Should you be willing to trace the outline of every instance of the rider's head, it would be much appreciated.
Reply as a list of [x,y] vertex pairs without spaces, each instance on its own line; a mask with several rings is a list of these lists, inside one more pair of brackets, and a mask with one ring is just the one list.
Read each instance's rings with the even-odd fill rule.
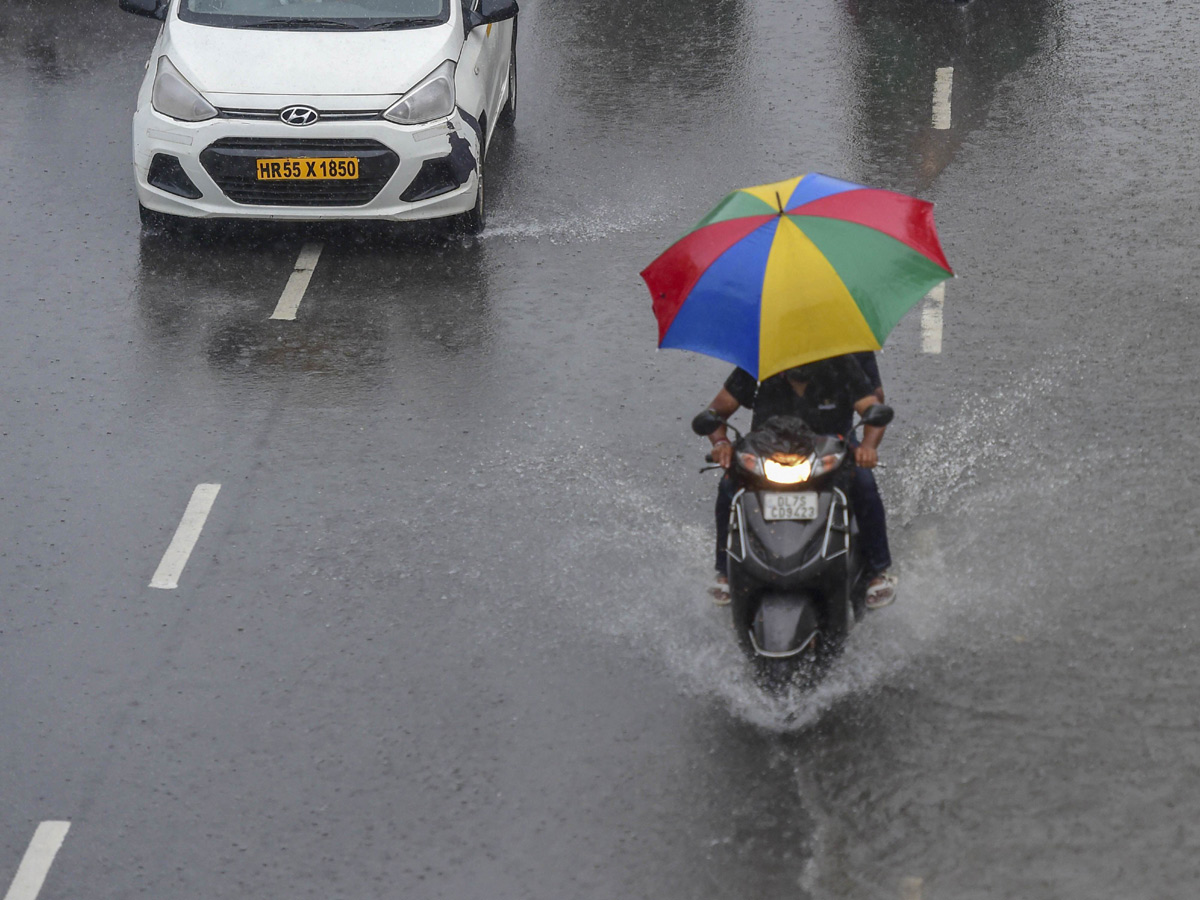
[[788,381],[795,386],[799,387],[804,385],[813,380],[817,373],[819,367],[817,363],[811,363],[791,368],[785,371],[785,376]]

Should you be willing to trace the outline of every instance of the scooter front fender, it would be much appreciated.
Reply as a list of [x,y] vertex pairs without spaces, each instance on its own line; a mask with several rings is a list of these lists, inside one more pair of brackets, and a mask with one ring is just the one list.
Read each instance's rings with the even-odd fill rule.
[[814,643],[818,635],[820,622],[815,597],[805,592],[780,592],[768,591],[763,594],[754,617],[750,624],[749,635],[751,646],[757,655],[770,658],[787,658],[800,654]]

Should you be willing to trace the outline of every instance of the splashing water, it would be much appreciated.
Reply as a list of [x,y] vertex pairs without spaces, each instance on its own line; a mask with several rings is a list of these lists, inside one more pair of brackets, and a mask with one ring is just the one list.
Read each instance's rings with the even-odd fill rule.
[[589,206],[587,215],[557,215],[547,219],[512,220],[502,215],[493,216],[480,238],[486,239],[547,239],[554,243],[581,242],[601,240],[614,235],[641,231],[666,220],[666,215],[653,210],[661,209],[664,204],[656,205],[648,202],[644,208],[613,208],[602,204]]
[[[823,681],[812,689],[796,688],[775,696],[757,687],[730,628],[728,609],[716,608],[708,597],[712,525],[680,522],[678,513],[648,496],[643,485],[577,460],[567,464],[585,476],[580,488],[597,507],[608,507],[606,521],[623,523],[620,529],[573,535],[572,544],[604,547],[620,577],[613,590],[628,600],[601,623],[608,632],[660,657],[692,695],[716,697],[736,716],[760,728],[781,733],[806,729],[846,698],[883,686],[925,653],[952,627],[966,640],[994,638],[996,628],[1011,626],[1011,607],[1022,602],[1022,573],[1011,571],[1004,553],[979,554],[978,547],[989,539],[996,508],[1031,502],[1026,498],[1014,499],[1010,470],[1028,481],[1029,451],[1009,440],[1029,418],[1030,408],[1044,403],[1060,388],[1062,372],[1031,372],[985,398],[965,398],[955,416],[909,441],[900,464],[883,476],[891,513],[893,551],[904,572],[898,604],[867,616],[853,632],[846,650]],[[1069,484],[1047,477],[1039,503],[1048,510],[1058,505]],[[1042,445],[1043,465],[1061,467],[1060,454],[1050,445]],[[1036,617],[1036,608],[1021,611]]]
[[777,695],[765,693],[755,682],[731,628],[728,609],[714,606],[710,597],[712,526],[680,521],[678,512],[654,501],[643,486],[619,474],[598,470],[594,456],[582,451],[523,461],[535,470],[545,466],[580,473],[570,488],[582,507],[599,511],[595,519],[551,521],[548,526],[558,542],[550,559],[587,559],[586,565],[612,573],[606,580],[606,591],[621,600],[597,616],[590,580],[547,573],[559,598],[613,638],[629,642],[647,654],[659,658],[693,696],[716,698],[735,716],[767,731],[790,732],[810,726],[843,698],[880,684],[904,665],[935,630],[938,602],[921,599],[940,595],[935,577],[927,571],[909,585],[913,598],[905,604],[867,618],[854,633],[848,651],[816,689],[792,689]]

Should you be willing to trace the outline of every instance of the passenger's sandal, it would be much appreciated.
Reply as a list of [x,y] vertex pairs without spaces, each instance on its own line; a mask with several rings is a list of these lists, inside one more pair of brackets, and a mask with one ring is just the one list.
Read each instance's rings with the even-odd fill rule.
[[893,603],[896,598],[898,579],[892,574],[883,574],[874,577],[866,590],[865,604],[867,609],[874,610],[885,607]]

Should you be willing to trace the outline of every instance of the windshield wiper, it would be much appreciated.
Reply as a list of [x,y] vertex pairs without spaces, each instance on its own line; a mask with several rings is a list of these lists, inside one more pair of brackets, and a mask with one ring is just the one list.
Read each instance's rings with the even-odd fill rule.
[[440,18],[417,18],[413,18],[399,19],[377,22],[363,28],[362,30],[385,30],[418,27],[423,27],[442,24],[444,20]]
[[276,29],[299,28],[320,28],[358,30],[357,26],[338,20],[315,18],[301,18],[278,18],[261,20],[244,26],[250,28]]

